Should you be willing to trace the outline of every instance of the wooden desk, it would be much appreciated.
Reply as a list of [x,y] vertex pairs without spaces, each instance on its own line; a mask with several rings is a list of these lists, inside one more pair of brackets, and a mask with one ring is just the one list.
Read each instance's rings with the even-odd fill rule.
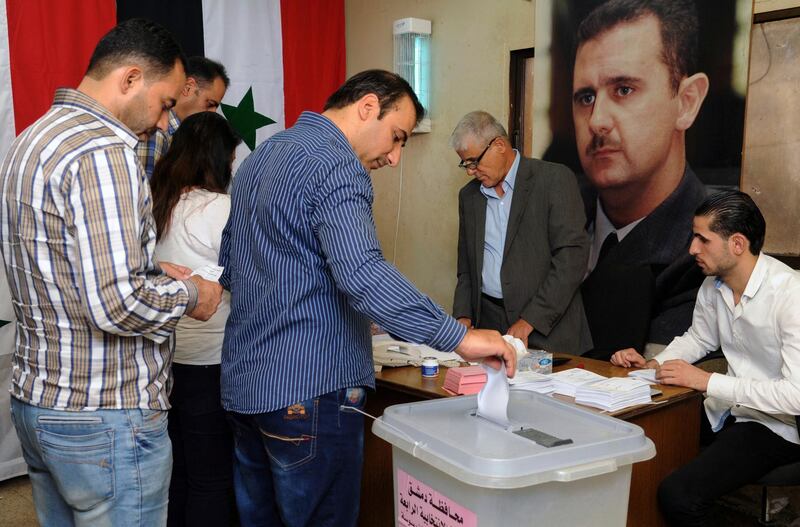
[[[646,435],[654,442],[657,454],[652,460],[633,464],[628,513],[628,525],[632,527],[645,527],[666,525],[658,510],[656,492],[658,484],[665,476],[697,455],[699,438],[700,410],[702,399],[701,393],[686,388],[658,385],[663,395],[653,399],[664,403],[656,405],[647,405],[624,410],[612,415],[642,427]],[[371,434],[372,419],[365,421],[365,452],[359,525],[366,527],[385,527],[394,525],[394,502],[391,445]],[[422,378],[419,368],[403,367],[399,368],[384,368],[382,372],[376,374],[376,393],[369,394],[366,409],[372,415],[381,416],[387,406],[450,396],[442,387],[447,369],[442,367],[438,377],[433,379]],[[581,357],[571,357],[571,361],[554,369],[558,371],[583,365],[586,369],[608,377],[625,376],[628,370],[613,366],[609,363]]]

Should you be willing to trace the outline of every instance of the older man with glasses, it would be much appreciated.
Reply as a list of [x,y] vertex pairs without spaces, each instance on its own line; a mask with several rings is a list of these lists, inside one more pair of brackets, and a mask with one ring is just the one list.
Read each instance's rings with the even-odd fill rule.
[[593,346],[579,291],[588,258],[588,240],[585,230],[585,214],[575,175],[565,166],[522,157],[512,146],[505,129],[488,113],[476,110],[463,117],[452,134],[450,143],[461,159],[459,166],[474,178],[462,188],[459,194],[459,231],[457,281],[452,314],[465,326],[492,329],[520,338],[528,347],[579,355]]

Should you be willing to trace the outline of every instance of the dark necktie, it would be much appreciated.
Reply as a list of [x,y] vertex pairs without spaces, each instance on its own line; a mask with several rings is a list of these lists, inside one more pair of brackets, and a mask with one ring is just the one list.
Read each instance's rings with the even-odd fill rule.
[[616,232],[610,232],[607,236],[603,242],[595,266],[599,265],[601,262],[608,254],[618,243],[618,238]]

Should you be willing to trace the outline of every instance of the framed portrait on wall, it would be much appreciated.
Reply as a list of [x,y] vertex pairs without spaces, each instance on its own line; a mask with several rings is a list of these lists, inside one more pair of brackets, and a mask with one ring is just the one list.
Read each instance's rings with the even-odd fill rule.
[[[740,182],[752,12],[752,2],[748,0],[694,0],[697,17],[696,68],[708,76],[708,92],[694,122],[685,133],[686,159],[697,176],[708,187],[737,187]],[[535,47],[536,51],[533,147],[533,156],[568,165],[578,175],[584,174],[576,142],[576,131],[573,119],[573,70],[575,65],[576,35],[582,20],[607,0],[536,0]],[[658,110],[658,101],[652,101],[654,112]],[[634,50],[630,47],[619,52],[628,53]],[[661,40],[656,32],[649,37]]]

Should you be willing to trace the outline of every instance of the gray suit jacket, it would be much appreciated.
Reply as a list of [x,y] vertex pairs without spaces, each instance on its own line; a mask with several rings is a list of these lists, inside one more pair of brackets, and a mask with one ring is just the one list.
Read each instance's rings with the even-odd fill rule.
[[[566,166],[522,157],[518,169],[505,240],[501,279],[506,314],[511,324],[522,318],[535,328],[529,339],[529,347],[573,354],[579,354],[593,347],[580,295],[579,288],[587,267],[589,248],[583,204],[574,174]],[[462,188],[459,194],[458,280],[454,297],[453,317],[469,317],[476,327],[481,327],[480,303],[486,212],[486,199],[480,191],[480,182],[473,180]]]

